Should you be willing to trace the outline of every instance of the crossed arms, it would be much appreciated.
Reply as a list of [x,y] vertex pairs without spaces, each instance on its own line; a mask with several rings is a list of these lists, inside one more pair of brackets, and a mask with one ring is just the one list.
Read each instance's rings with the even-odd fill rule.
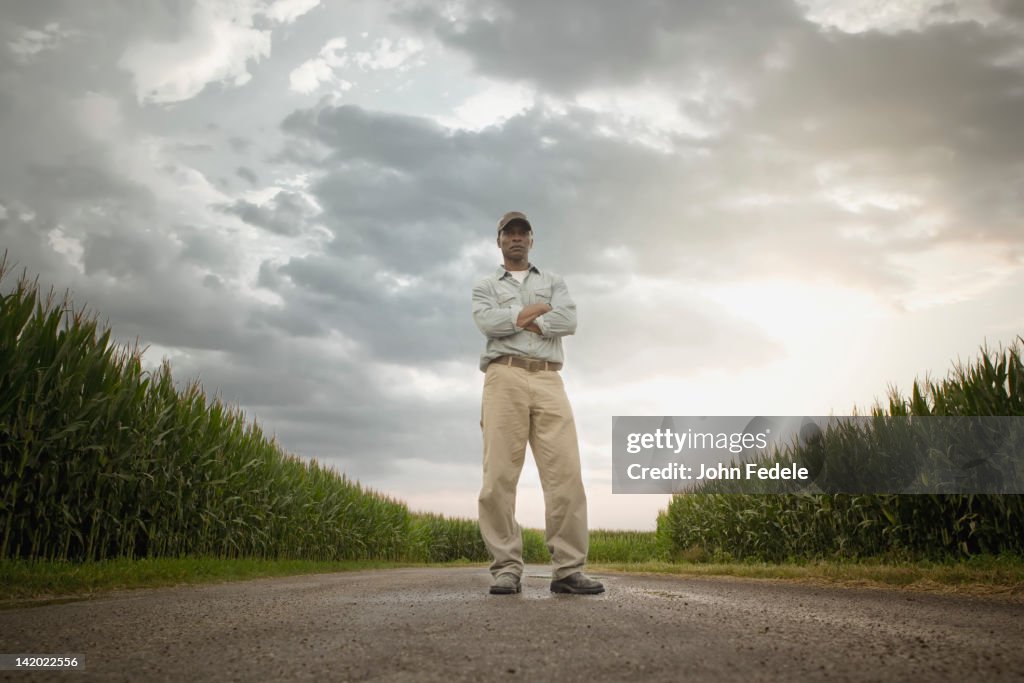
[[535,321],[538,317],[553,310],[552,305],[545,303],[537,303],[522,308],[517,317],[516,326],[537,334],[543,335],[543,331]]
[[522,306],[513,298],[500,303],[491,280],[483,280],[473,288],[473,318],[479,329],[487,338],[502,338],[526,330],[544,337],[559,337],[574,334],[576,327],[576,307],[562,278],[556,276],[553,280],[551,302]]

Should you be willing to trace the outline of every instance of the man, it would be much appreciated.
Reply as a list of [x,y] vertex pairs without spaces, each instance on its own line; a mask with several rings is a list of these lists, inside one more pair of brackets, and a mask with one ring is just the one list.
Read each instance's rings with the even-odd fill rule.
[[594,594],[604,592],[603,585],[581,573],[588,551],[587,506],[581,475],[579,451],[573,415],[559,372],[563,363],[562,337],[576,332],[576,308],[561,277],[530,264],[528,254],[533,245],[532,225],[523,213],[509,211],[498,222],[497,244],[505,261],[494,274],[478,282],[473,290],[473,318],[488,341],[479,366],[485,373],[481,418],[484,445],[483,483],[479,497],[479,523],[482,537],[493,558],[490,570],[494,579],[491,594],[519,594],[523,569],[521,528],[514,518],[516,491],[528,441],[538,467],[545,500],[546,542],[552,556],[553,572],[550,590],[555,593]]

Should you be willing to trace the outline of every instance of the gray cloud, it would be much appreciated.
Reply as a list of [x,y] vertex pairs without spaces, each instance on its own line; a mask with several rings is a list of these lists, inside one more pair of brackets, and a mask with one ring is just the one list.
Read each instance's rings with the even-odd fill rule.
[[255,172],[247,167],[241,166],[236,169],[236,175],[253,185],[258,183],[259,179]]
[[[833,205],[803,197],[777,207],[724,208],[721,204],[738,193],[778,192],[792,183],[794,172],[815,184],[812,171],[776,161],[777,169],[765,165],[759,145],[728,139],[703,145],[714,152],[715,163],[708,163],[699,149],[671,156],[593,134],[594,114],[577,109],[563,119],[550,119],[537,109],[511,119],[501,128],[451,134],[426,122],[347,106],[294,113],[284,124],[291,133],[315,140],[332,150],[323,164],[325,175],[313,190],[325,210],[324,221],[336,236],[327,251],[340,257],[356,252],[392,270],[419,275],[429,264],[449,260],[454,245],[489,238],[487,226],[508,206],[527,207],[537,226],[539,260],[545,252],[559,254],[559,270],[584,273],[609,267],[603,254],[620,246],[630,249],[649,274],[666,276],[674,273],[720,279],[771,271],[796,257],[805,273],[817,272],[873,286],[901,281],[877,259],[877,247],[848,244],[833,228],[851,221],[851,216]],[[405,138],[409,144],[377,151],[364,142],[384,128],[392,138]],[[544,139],[558,141],[546,147]]]
[[[282,312],[280,325],[274,325],[277,308],[254,302],[243,278],[243,257],[229,227],[195,200],[209,194],[198,168],[213,178],[239,168],[239,160],[228,155],[253,151],[244,119],[228,128],[209,118],[219,116],[216,90],[203,94],[211,102],[184,102],[170,110],[137,107],[130,78],[115,66],[126,44],[147,35],[168,41],[177,38],[186,26],[167,15],[188,16],[187,4],[139,3],[127,8],[81,3],[26,3],[5,10],[2,37],[55,20],[79,31],[77,39],[22,65],[0,44],[0,187],[0,242],[10,250],[8,263],[59,287],[69,286],[76,304],[95,311],[112,326],[117,341],[156,346],[155,354],[170,353],[178,382],[197,377],[208,391],[259,410],[260,422],[276,424],[293,452],[338,458],[349,453],[346,442],[359,446],[351,460],[376,462],[376,451],[368,447],[377,424],[365,416],[379,416],[395,405],[373,389],[375,379],[352,360],[340,360],[335,368],[324,368],[323,348],[309,341],[315,334],[303,326],[323,319],[322,311],[299,302]],[[282,192],[261,208],[236,200],[227,206],[274,237],[299,235],[317,213],[298,193]],[[76,103],[93,93],[110,105],[114,130],[92,128]],[[143,138],[162,169],[139,166],[138,143]],[[267,165],[247,162],[242,178],[256,184]],[[162,178],[182,184],[177,193],[147,185]],[[358,425],[362,432],[339,436],[338,423]],[[379,468],[395,469],[397,462],[383,459]],[[175,156],[202,151],[203,160]]]
[[[449,23],[433,5],[405,5],[398,26],[379,25],[373,37],[409,30],[467,58],[477,76],[537,87],[537,104],[501,124],[475,131],[449,131],[424,113],[434,105],[392,94],[390,111],[358,82],[341,103],[310,106],[287,90],[288,73],[353,22],[320,21],[290,26],[244,88],[211,88],[173,107],[138,106],[130,74],[116,66],[127,45],[143,39],[175,40],[188,30],[189,3],[32,2],[5,7],[0,56],[0,239],[16,260],[47,281],[65,285],[111,320],[118,336],[170,350],[178,379],[193,377],[249,409],[294,452],[326,458],[371,477],[398,471],[412,457],[431,462],[478,462],[477,397],[450,389],[406,392],[389,372],[422,372],[464,387],[479,379],[474,363],[484,341],[470,319],[469,288],[499,262],[493,223],[506,209],[524,209],[536,224],[535,262],[564,274],[581,310],[580,335],[566,342],[570,361],[585,379],[614,386],[626,373],[686,379],[701,370],[760,367],[783,356],[785,349],[700,297],[701,288],[762,276],[847,285],[894,300],[915,286],[912,274],[892,260],[957,240],[1006,245],[1009,260],[1020,254],[1022,71],[1007,55],[1019,45],[1019,23],[933,25],[921,32],[822,32],[788,2],[495,3],[473,6],[460,22]],[[672,151],[644,146],[642,115],[624,135],[602,132],[614,116],[574,102],[575,95],[592,89],[627,89],[642,83],[662,93],[708,134],[661,132]],[[6,47],[9,36],[50,22],[79,33],[22,63]],[[208,179],[239,178],[253,191],[305,174],[310,184],[257,204]],[[690,298],[638,294],[627,287],[633,275],[679,286]],[[237,219],[261,229],[260,253],[242,253]],[[82,100],[113,106],[110,119],[85,117]],[[424,90],[443,90],[442,75],[410,72],[409,79],[439,79]],[[1018,4],[1003,2],[1007,18],[1023,18]],[[608,362],[624,348],[640,349],[622,363]],[[919,225],[933,214],[941,218],[932,231]],[[162,175],[139,159],[168,167]]]
[[794,3],[784,0],[757,2],[675,2],[671,0],[644,0],[627,4],[581,0],[554,3],[499,0],[492,3],[477,3],[465,8],[466,15],[451,22],[437,3],[418,3],[404,6],[395,12],[395,17],[421,30],[431,30],[445,45],[468,53],[481,73],[503,79],[525,79],[553,92],[565,93],[593,87],[631,85],[652,76],[698,70],[717,63],[748,64],[759,57],[779,38],[779,33],[801,27],[804,22]]
[[237,153],[243,153],[249,150],[252,145],[252,141],[239,137],[233,136],[228,138],[228,142],[232,150]]
[[949,210],[954,217],[947,235],[958,238],[990,231],[1004,238],[1014,236],[1015,230],[991,210],[996,206],[1016,205],[1012,212],[1020,216],[1021,197],[1010,188],[1024,145],[1015,131],[1024,116],[1024,75],[1019,67],[996,63],[1020,44],[1019,36],[970,24],[935,26],[922,33],[885,34],[876,32],[829,38],[815,36],[794,47],[796,57],[789,72],[765,79],[757,94],[757,104],[736,122],[743,129],[770,139],[788,152],[808,158],[851,164],[850,177],[871,180],[893,192],[921,187],[927,204]]
[[1024,6],[1016,0],[994,0],[992,4],[993,8],[1002,13],[1006,17],[1020,21],[1024,21]]
[[[314,190],[326,213],[325,220],[335,233],[334,248],[380,254],[392,268],[418,273],[415,265],[443,260],[456,244],[491,237],[489,227],[508,206],[529,207],[547,246],[577,260],[567,268],[582,264],[605,233],[621,233],[622,219],[631,212],[627,201],[615,202],[616,195],[625,197],[633,186],[663,186],[674,162],[652,152],[587,133],[588,113],[580,111],[574,120],[550,120],[537,109],[508,121],[502,128],[452,134],[422,118],[367,111],[352,105],[308,110],[291,115],[284,123],[285,131],[321,142],[332,151],[322,165],[326,171]],[[541,138],[557,140],[555,147],[544,148]],[[591,239],[579,239],[584,231]],[[381,139],[380,146],[368,142]]]
[[[397,362],[455,360],[479,353],[483,341],[468,319],[469,293],[474,279],[490,271],[500,256],[495,246],[490,262],[472,264],[475,270],[453,277],[448,273],[461,245],[492,243],[495,218],[509,206],[528,206],[537,228],[536,259],[545,266],[544,253],[559,255],[549,266],[571,276],[575,273],[608,272],[607,248],[629,246],[651,274],[671,274],[684,263],[707,261],[699,249],[665,250],[665,240],[678,241],[677,226],[652,223],[637,232],[631,222],[638,208],[629,188],[647,185],[655,197],[680,181],[680,170],[664,155],[589,133],[592,114],[580,110],[566,120],[552,120],[535,110],[515,118],[498,129],[453,134],[424,119],[369,111],[354,106],[320,107],[292,114],[283,127],[301,140],[314,141],[330,151],[320,163],[324,175],[312,188],[334,238],[322,255],[294,259],[282,267],[263,264],[260,283],[286,298],[287,306],[262,319],[269,325],[323,335],[332,327],[343,330],[380,358]],[[685,308],[679,315],[703,327],[700,338],[730,339],[759,350],[744,361],[758,364],[778,349],[750,331]],[[614,340],[622,335],[601,322],[609,308],[599,292],[583,291],[583,301],[592,305],[592,330]],[[705,362],[736,358],[734,346],[720,342],[721,354],[709,354]],[[389,287],[388,272],[415,281],[405,288]],[[603,364],[590,358],[602,348],[598,343],[580,359],[591,368]],[[666,347],[686,348],[698,339],[666,339]],[[540,139],[558,140],[553,148],[541,144]],[[717,265],[725,272],[733,270],[729,262]]]
[[274,290],[288,301],[285,308],[256,314],[256,320],[278,329],[319,336],[336,329],[355,340],[369,357],[396,363],[424,363],[465,358],[466,350],[473,348],[476,332],[466,317],[469,309],[469,285],[463,284],[462,288],[447,287],[426,278],[420,284],[397,290],[383,278],[377,276],[379,268],[369,257],[349,258],[311,256],[292,260],[280,268],[264,271],[262,281],[275,285]]
[[[754,194],[774,180],[757,171],[765,163],[786,164],[781,179],[825,159],[855,164],[851,175],[904,192],[916,184],[933,189],[923,198],[950,207],[956,217],[945,237],[959,239],[983,221],[986,231],[1001,239],[1014,238],[1020,195],[1012,189],[1013,167],[1022,152],[1016,126],[1024,118],[1020,62],[1005,62],[1020,45],[1021,32],[1003,23],[985,26],[971,22],[930,25],[925,31],[843,33],[819,31],[802,17],[794,3],[645,3],[596,7],[591,3],[497,3],[471,10],[453,23],[430,3],[407,6],[396,15],[470,56],[478,72],[500,78],[530,81],[549,93],[562,96],[595,87],[627,87],[643,80],[678,92],[681,104],[699,120],[727,122],[705,146],[711,163],[701,165],[699,185],[708,185],[707,175],[722,177],[723,194],[745,186]],[[738,100],[719,102],[685,96],[692,74],[701,74],[740,94]],[[991,214],[990,206],[1005,206],[1007,199],[1018,205],[1004,219]],[[671,198],[707,206],[707,194],[690,197],[684,189]],[[760,146],[769,156],[743,159],[739,149]],[[850,222],[851,215],[829,216],[829,224]],[[1014,3],[1000,4],[1007,16],[1016,16]],[[935,150],[948,150],[949,158],[936,164]]]
[[237,216],[247,223],[281,235],[291,236],[300,235],[307,221],[317,213],[301,195],[293,192],[279,191],[268,203],[266,207],[257,205],[242,199],[237,200],[231,205],[219,207],[223,212]]

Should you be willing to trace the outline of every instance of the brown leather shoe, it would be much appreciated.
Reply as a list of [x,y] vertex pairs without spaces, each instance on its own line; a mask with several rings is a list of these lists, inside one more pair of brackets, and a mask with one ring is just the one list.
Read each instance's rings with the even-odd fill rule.
[[576,572],[562,579],[552,581],[550,585],[550,589],[552,593],[575,594],[598,594],[603,593],[605,589],[601,583],[590,578],[581,572]]

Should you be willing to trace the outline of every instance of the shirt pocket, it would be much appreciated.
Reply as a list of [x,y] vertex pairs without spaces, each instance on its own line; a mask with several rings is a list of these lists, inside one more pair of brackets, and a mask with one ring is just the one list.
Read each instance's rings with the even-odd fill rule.
[[533,291],[533,296],[535,303],[545,303],[550,304],[552,297],[552,289],[549,285],[544,287],[539,287]]
[[519,298],[517,293],[503,290],[499,290],[496,295],[499,308],[510,308],[518,303]]

